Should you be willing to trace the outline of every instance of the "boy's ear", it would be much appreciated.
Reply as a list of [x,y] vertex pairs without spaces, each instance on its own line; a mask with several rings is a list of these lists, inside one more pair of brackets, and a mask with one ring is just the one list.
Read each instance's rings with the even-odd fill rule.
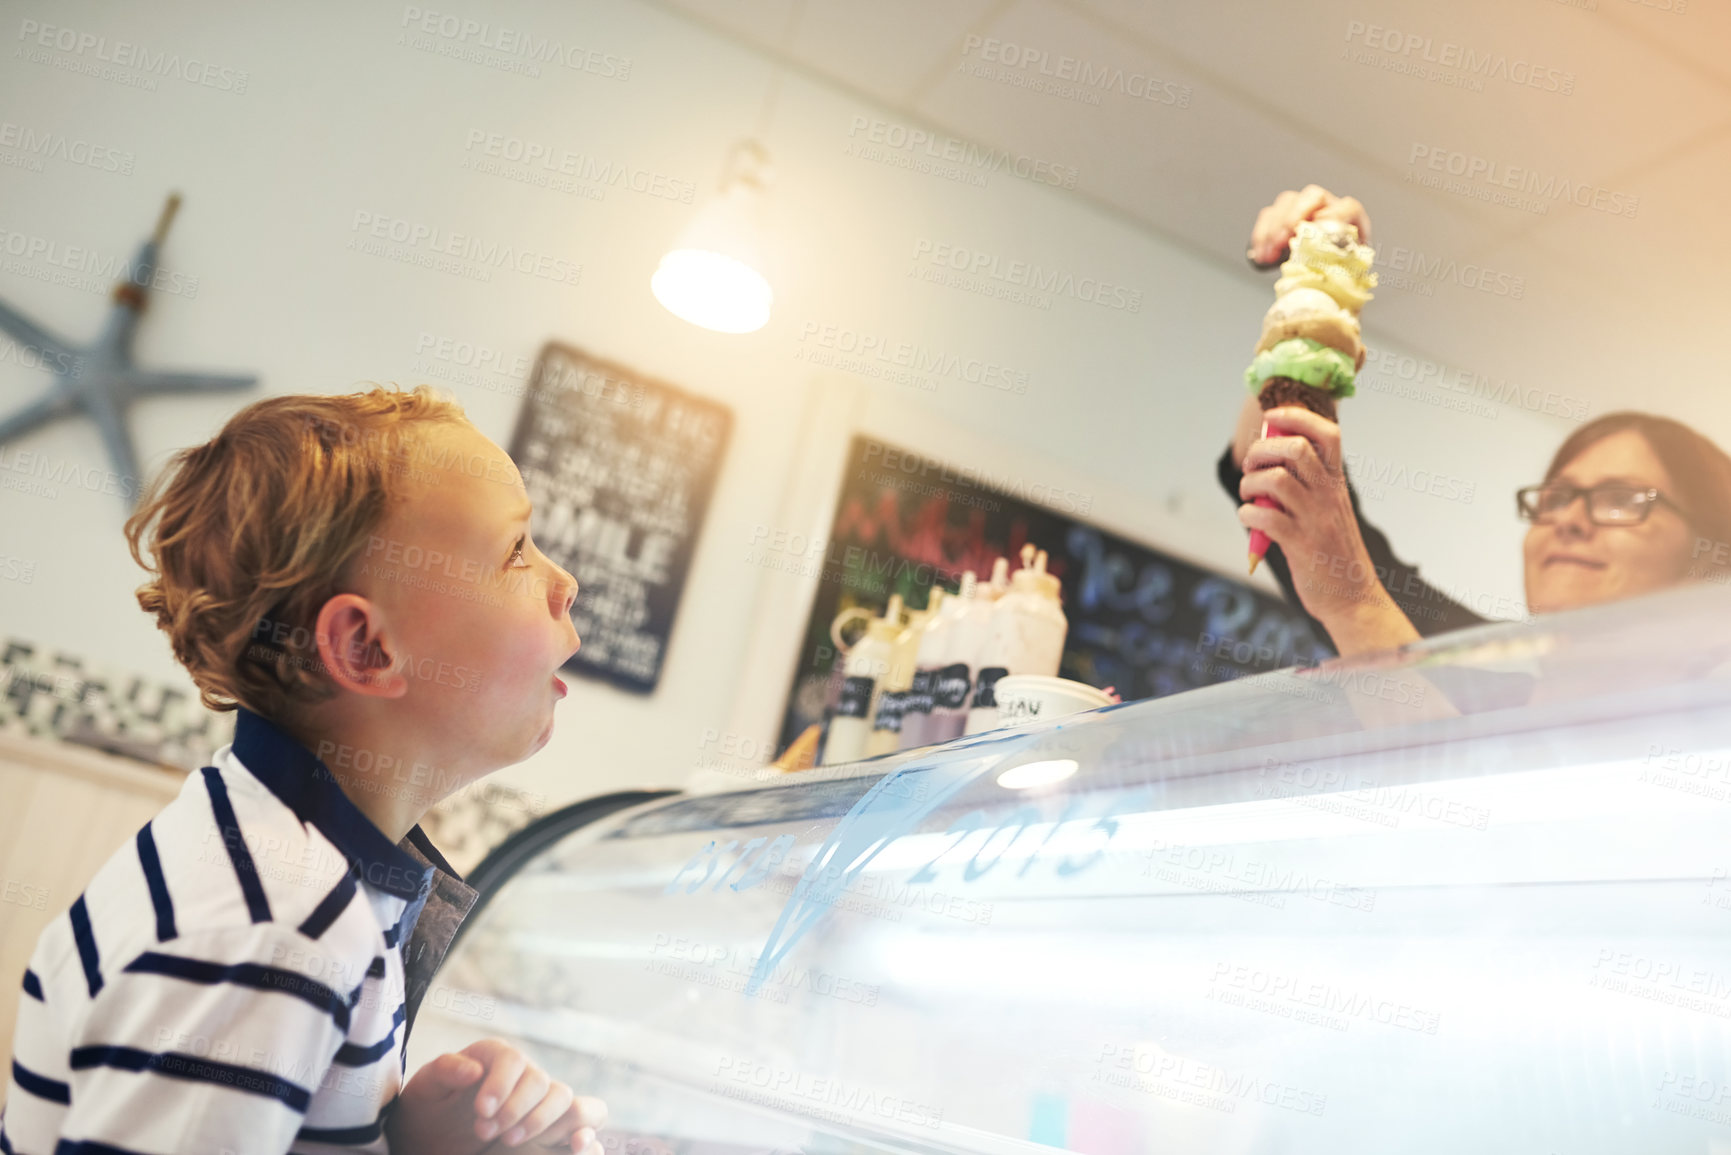
[[393,652],[396,647],[385,637],[379,608],[360,595],[344,593],[329,598],[320,609],[314,631],[319,657],[330,680],[342,689],[369,696],[397,699],[406,693],[409,679],[395,667]]

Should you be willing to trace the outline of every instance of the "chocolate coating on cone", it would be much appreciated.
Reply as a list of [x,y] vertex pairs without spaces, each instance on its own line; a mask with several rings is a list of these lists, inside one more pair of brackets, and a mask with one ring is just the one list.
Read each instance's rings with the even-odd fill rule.
[[1337,421],[1336,399],[1327,391],[1287,377],[1274,376],[1267,379],[1258,397],[1259,403],[1264,411],[1281,406],[1296,405],[1307,409],[1331,421]]

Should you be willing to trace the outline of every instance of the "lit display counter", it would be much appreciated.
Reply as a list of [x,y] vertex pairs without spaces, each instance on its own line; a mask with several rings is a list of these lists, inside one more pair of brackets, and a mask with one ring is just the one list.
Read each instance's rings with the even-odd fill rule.
[[1697,587],[1621,604],[1434,638],[1391,658],[1284,671],[721,794],[659,798],[540,831],[465,929],[421,1012],[410,1044],[416,1061],[487,1035],[507,1036],[576,1089],[608,1100],[611,1152],[1030,1152],[1052,1147],[1114,1155],[1161,1152],[1731,1152],[1731,591]]

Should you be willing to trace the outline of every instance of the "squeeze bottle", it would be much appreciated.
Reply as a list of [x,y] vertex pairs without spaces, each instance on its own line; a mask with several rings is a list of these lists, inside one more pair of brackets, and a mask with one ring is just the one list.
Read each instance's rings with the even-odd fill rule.
[[872,728],[867,740],[865,757],[873,757],[894,752],[899,748],[900,732],[912,696],[911,688],[916,668],[918,645],[927,625],[936,618],[941,606],[943,590],[933,591],[924,610],[907,612],[907,624],[900,628],[895,639],[890,667],[879,688],[878,701],[872,716]]
[[1011,674],[1057,676],[1068,626],[1059,600],[1060,580],[1046,571],[1048,555],[1029,544],[1022,549],[1023,566],[1011,578],[1009,591],[994,604],[991,613],[991,633],[975,682],[975,694],[965,732],[970,734],[994,728],[998,722],[994,691],[997,679]]
[[898,749],[905,750],[928,744],[933,701],[932,681],[943,665],[950,631],[960,601],[938,586],[932,590],[928,610],[932,610],[919,631],[915,653],[914,670],[901,715]]
[[888,677],[894,660],[896,643],[901,630],[901,598],[893,594],[883,617],[871,620],[864,636],[847,651],[842,688],[835,712],[831,718],[823,756],[823,765],[855,761],[865,757],[873,719],[884,680]]
[[925,736],[926,744],[939,744],[961,736],[966,721],[974,671],[989,639],[991,604],[983,595],[973,570],[963,573],[959,593],[945,605],[949,619],[938,668],[931,674],[932,705]]

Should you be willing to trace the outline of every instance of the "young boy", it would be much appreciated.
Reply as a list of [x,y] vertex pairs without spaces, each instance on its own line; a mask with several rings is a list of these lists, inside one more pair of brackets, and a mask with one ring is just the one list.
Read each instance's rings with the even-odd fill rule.
[[388,1151],[410,1155],[474,1155],[532,1144],[598,1153],[603,1104],[574,1095],[497,1038],[433,1059],[403,1086],[405,1039],[421,997],[474,896],[416,825],[437,800],[545,745],[563,687],[554,673],[580,645],[569,616],[577,583],[529,541],[530,500],[512,460],[468,423],[459,407],[425,388],[348,395],[272,397],[241,410],[212,441],[177,454],[125,527],[133,555],[153,576],[138,592],[213,709],[238,709],[235,736],[171,803],[105,864],[69,910],[44,930],[24,978],[0,1151],[25,1155]]

